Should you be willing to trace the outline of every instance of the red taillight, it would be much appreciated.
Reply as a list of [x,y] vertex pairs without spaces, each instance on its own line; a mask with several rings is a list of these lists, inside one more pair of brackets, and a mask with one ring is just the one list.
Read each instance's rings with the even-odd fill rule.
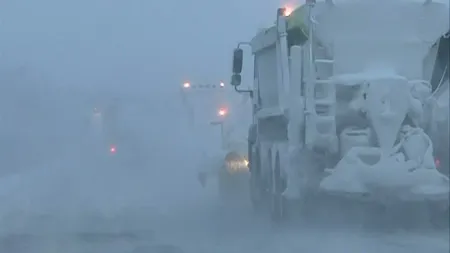
[[114,145],[110,147],[110,152],[112,153],[116,153],[116,145],[115,147]]
[[218,112],[218,115],[222,117],[225,116],[226,116],[227,112],[228,112],[226,108],[220,108]]
[[436,168],[439,168],[441,164],[440,160],[437,158],[435,158],[435,164]]

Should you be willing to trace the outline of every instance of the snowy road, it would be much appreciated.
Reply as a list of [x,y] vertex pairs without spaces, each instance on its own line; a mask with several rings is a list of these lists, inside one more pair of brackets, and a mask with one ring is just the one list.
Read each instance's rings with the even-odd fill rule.
[[448,234],[439,232],[420,234],[395,233],[383,234],[372,234],[350,229],[302,228],[301,224],[290,226],[275,227],[261,216],[255,216],[249,207],[229,209],[221,207],[218,203],[212,206],[204,206],[200,209],[189,212],[182,218],[178,218],[180,226],[175,231],[170,224],[177,219],[162,221],[163,229],[159,230],[159,238],[165,243],[177,245],[189,253],[206,253],[210,252],[221,253],[234,252],[238,253],[277,252],[287,253],[310,252],[336,253],[345,252],[366,252],[371,253],[384,252],[388,253],[415,252],[448,252]]
[[[224,206],[217,199],[214,184],[202,190],[194,176],[187,172],[179,176],[163,189],[155,187],[163,182],[168,183],[160,173],[154,173],[152,180],[139,174],[126,176],[110,173],[108,182],[103,182],[101,190],[97,185],[100,173],[83,174],[83,179],[60,172],[53,172],[52,180],[66,183],[57,185],[45,183],[36,186],[30,191],[14,191],[15,201],[5,199],[5,194],[0,198],[3,202],[0,241],[0,253],[105,253],[292,253],[308,252],[315,253],[341,253],[353,252],[376,253],[445,253],[449,251],[448,232],[401,232],[378,234],[348,229],[309,228],[299,225],[274,227],[261,215],[256,215],[246,203],[240,206]],[[20,180],[21,185],[30,185],[51,176],[49,174],[40,177],[34,176]],[[71,178],[73,187],[62,178]],[[67,196],[63,201],[56,196]],[[26,198],[29,202],[27,207],[25,203]]]
[[[379,234],[365,234],[361,232],[342,229],[308,229],[299,227],[281,228],[273,227],[261,217],[254,215],[249,208],[241,208],[227,209],[216,202],[193,201],[189,203],[181,203],[177,209],[163,210],[158,213],[150,213],[113,219],[98,225],[96,229],[76,231],[54,230],[53,232],[35,231],[28,234],[11,234],[3,236],[0,242],[0,252],[16,253],[50,253],[54,252],[79,253],[100,253],[105,252],[116,253],[212,253],[226,253],[233,252],[237,253],[270,252],[283,253],[306,252],[331,252],[400,253],[404,252],[413,253],[444,253],[448,252],[448,234],[444,233],[414,234],[401,233]],[[93,226],[103,219],[91,220]]]

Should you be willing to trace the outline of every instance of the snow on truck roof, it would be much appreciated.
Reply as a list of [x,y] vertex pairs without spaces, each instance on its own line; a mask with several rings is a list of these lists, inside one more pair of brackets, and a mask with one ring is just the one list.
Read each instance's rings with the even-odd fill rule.
[[[308,40],[308,5],[301,5],[292,11],[287,18],[288,43],[293,44],[302,44]],[[427,0],[385,0],[400,3],[426,4]],[[337,5],[345,3],[354,3],[368,1],[370,0],[333,0],[333,3]],[[428,2],[440,5],[447,5],[443,8],[450,8],[450,0],[431,0]],[[258,33],[259,35],[268,34],[275,32],[276,28],[274,25],[265,29]],[[317,0],[317,6],[325,7],[326,0]]]
[[[353,2],[369,1],[367,0],[333,0],[331,1],[336,4]],[[424,3],[428,1],[425,0],[388,0],[390,1],[403,2],[420,3]],[[435,2],[436,3],[449,5],[450,1],[448,0],[432,0],[428,2]],[[323,3],[327,2],[327,0],[316,0],[317,3]]]
[[[307,36],[308,25],[307,27],[308,10],[307,5],[302,5],[293,10],[287,19],[287,30],[289,31],[297,30],[302,32],[305,37]],[[430,0],[430,3],[443,4],[447,6],[447,8],[450,7],[450,0]],[[418,3],[423,3],[428,2],[425,0],[389,0],[391,1],[395,1],[399,3],[403,2]],[[342,3],[360,2],[365,0],[333,0],[333,3],[337,4]],[[317,0],[317,3],[321,4],[321,5],[326,3],[326,0]]]
[[[314,9],[315,14],[325,14],[335,15],[340,18],[346,17],[347,13],[341,5],[347,4],[351,5],[356,4],[355,7],[358,8],[359,4],[365,2],[370,4],[379,6],[381,8],[376,8],[378,12],[384,11],[382,7],[388,4],[385,8],[390,8],[392,2],[392,10],[387,11],[387,15],[390,19],[385,19],[385,17],[381,12],[379,22],[374,20],[377,16],[373,16],[369,19],[379,23],[379,28],[376,33],[393,33],[396,28],[401,29],[406,33],[412,33],[417,32],[421,33],[421,37],[424,41],[433,40],[444,34],[449,29],[448,16],[448,9],[450,0],[350,0],[334,0],[333,2],[336,6],[335,11],[330,11],[330,5],[326,4],[326,0],[318,0]],[[303,5],[294,9],[287,18],[287,35],[288,47],[295,45],[303,45],[308,39],[308,28],[309,24],[308,17],[308,5]],[[254,53],[271,45],[277,36],[277,27],[273,25],[265,29],[260,30],[250,41]],[[341,31],[346,32],[345,26],[349,25],[352,26],[352,22],[351,18],[344,19],[339,22],[334,23],[329,19],[324,17],[328,25],[322,26],[322,32],[317,42],[326,43]],[[390,22],[396,22],[399,18],[394,12],[406,15],[404,22],[397,25],[399,26],[385,26]],[[414,15],[421,13],[417,7],[424,5],[423,22],[418,20],[421,18]],[[355,18],[359,18],[364,17],[364,14],[355,15]],[[414,25],[418,25],[417,29],[410,29]],[[401,13],[404,7],[411,6],[403,11],[406,13]],[[376,24],[370,25],[371,29],[375,28]],[[373,9],[369,5],[368,13]],[[356,9],[350,8],[350,13]],[[414,36],[414,34],[407,34],[407,36]],[[316,17],[320,21],[321,17]],[[332,29],[327,32],[326,29]],[[328,34],[331,30],[332,34]]]

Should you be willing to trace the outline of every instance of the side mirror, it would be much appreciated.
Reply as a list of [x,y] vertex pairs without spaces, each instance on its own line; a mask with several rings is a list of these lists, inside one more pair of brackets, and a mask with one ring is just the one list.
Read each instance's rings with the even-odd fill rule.
[[240,74],[236,74],[236,73],[232,75],[231,80],[231,85],[235,86],[239,86],[241,83],[241,76]]
[[233,54],[233,67],[232,65],[233,73],[235,74],[239,74],[242,72],[243,62],[243,50],[239,48],[235,48]]

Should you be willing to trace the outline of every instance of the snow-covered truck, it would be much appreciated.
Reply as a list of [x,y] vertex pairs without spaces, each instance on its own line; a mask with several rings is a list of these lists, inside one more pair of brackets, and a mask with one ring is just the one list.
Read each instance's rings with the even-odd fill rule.
[[286,8],[278,8],[275,25],[256,34],[250,42],[241,42],[233,53],[233,72],[231,83],[239,91],[243,61],[243,46],[250,46],[254,60],[254,84],[251,90],[253,101],[253,123],[249,129],[248,140],[251,151],[249,155],[251,178],[251,199],[256,208],[269,207],[272,218],[279,219],[285,217],[288,203],[319,194],[353,200],[362,200],[381,205],[392,203],[426,203],[443,211],[448,210],[449,178],[437,169],[434,156],[436,152],[431,136],[448,136],[448,130],[429,123],[448,109],[448,105],[429,105],[437,93],[444,93],[448,64],[448,52],[442,44],[448,43],[449,22],[448,1],[390,0],[333,0],[309,1],[289,14]]

